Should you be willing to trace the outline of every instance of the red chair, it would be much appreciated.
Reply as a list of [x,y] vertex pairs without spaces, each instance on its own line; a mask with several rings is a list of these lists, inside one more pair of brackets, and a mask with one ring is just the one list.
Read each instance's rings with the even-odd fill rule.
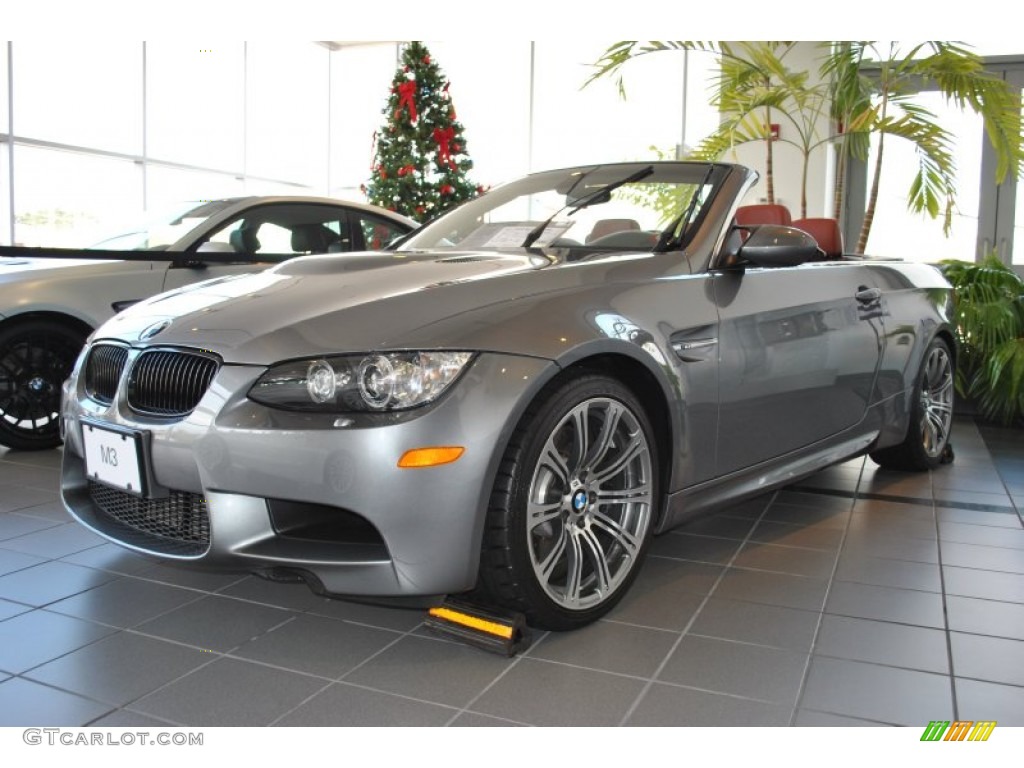
[[809,234],[817,241],[818,245],[830,259],[838,259],[842,257],[844,250],[842,236],[837,220],[830,218],[805,218],[792,221],[792,226]]
[[752,226],[765,224],[790,225],[792,221],[790,213],[786,206],[779,204],[757,204],[738,207],[736,212],[735,223],[740,226]]

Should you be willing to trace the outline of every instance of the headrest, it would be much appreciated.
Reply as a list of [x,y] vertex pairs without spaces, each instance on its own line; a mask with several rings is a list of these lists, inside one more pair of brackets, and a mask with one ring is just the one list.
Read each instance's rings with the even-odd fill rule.
[[603,219],[596,222],[590,234],[586,237],[585,242],[588,243],[598,239],[617,232],[639,230],[640,228],[639,224],[633,219]]
[[255,253],[259,251],[261,246],[256,234],[257,229],[244,223],[237,229],[232,231],[229,236],[229,242],[236,253]]
[[792,220],[788,208],[780,204],[758,204],[754,205],[742,206],[737,209],[735,217],[735,224],[743,226],[750,226],[766,224],[790,225]]
[[327,253],[332,240],[337,239],[335,234],[320,224],[315,223],[306,225],[297,226],[292,230],[291,239],[291,247],[294,252],[301,253]]

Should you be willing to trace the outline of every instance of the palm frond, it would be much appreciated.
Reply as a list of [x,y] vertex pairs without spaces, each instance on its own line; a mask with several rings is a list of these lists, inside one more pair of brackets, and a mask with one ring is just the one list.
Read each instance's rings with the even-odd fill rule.
[[583,87],[587,87],[596,80],[613,75],[620,95],[625,98],[626,94],[621,68],[630,61],[638,57],[658,52],[695,50],[721,54],[722,50],[716,41],[618,41],[607,48],[593,65],[594,71],[584,83]]

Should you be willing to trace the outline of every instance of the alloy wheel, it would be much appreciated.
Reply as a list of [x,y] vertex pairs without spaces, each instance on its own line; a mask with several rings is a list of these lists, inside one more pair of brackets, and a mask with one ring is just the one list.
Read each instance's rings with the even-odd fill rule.
[[953,411],[954,381],[952,361],[944,346],[935,346],[930,351],[925,364],[920,396],[921,412],[921,431],[924,451],[929,457],[936,458],[944,451],[949,438]]
[[567,412],[549,435],[541,451],[530,480],[526,519],[529,554],[535,577],[547,596],[562,608],[575,611],[589,609],[607,600],[627,578],[638,561],[651,519],[653,498],[652,454],[648,440],[634,412],[615,399],[600,397],[584,400]]

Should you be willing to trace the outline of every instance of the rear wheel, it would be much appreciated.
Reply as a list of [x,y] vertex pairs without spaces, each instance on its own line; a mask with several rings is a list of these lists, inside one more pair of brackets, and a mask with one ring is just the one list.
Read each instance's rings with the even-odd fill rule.
[[916,471],[932,469],[941,464],[948,451],[952,421],[954,397],[954,368],[949,346],[943,339],[937,338],[932,341],[923,358],[912,397],[910,423],[906,437],[901,444],[873,452],[869,456],[883,468]]
[[69,376],[85,340],[85,334],[68,326],[45,320],[29,320],[0,327],[0,445],[23,450],[36,450],[52,448],[60,444],[59,417],[62,383]]
[[633,393],[614,379],[593,375],[567,381],[527,413],[506,450],[489,506],[481,568],[481,584],[490,599],[525,614],[532,625],[558,631],[588,624],[611,610],[635,578],[649,541],[658,489],[656,445],[648,418]]

